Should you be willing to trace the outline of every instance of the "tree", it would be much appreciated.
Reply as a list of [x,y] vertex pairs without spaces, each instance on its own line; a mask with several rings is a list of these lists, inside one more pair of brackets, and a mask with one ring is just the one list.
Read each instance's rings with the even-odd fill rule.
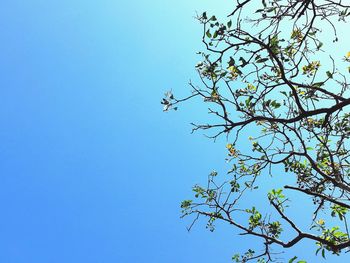
[[[272,249],[279,247],[286,250],[303,240],[315,241],[315,251],[325,258],[326,251],[339,255],[350,248],[350,240],[347,222],[347,213],[350,207],[350,115],[349,111],[350,99],[349,84],[347,80],[350,70],[350,52],[341,55],[334,51],[334,45],[341,43],[337,34],[339,27],[350,14],[350,6],[341,0],[238,0],[234,9],[222,23],[216,16],[209,16],[206,12],[196,17],[203,27],[203,42],[206,48],[206,52],[198,52],[203,60],[196,66],[200,79],[199,86],[190,81],[191,95],[177,99],[172,92],[167,92],[162,102],[165,112],[177,108],[179,104],[200,98],[202,102],[208,104],[209,114],[215,116],[215,122],[207,124],[194,124],[193,131],[206,130],[209,137],[215,140],[220,136],[227,136],[228,159],[232,167],[225,176],[214,172],[210,173],[207,186],[193,186],[194,200],[184,200],[181,205],[184,216],[194,216],[194,222],[201,217],[207,218],[209,230],[214,230],[214,221],[223,221],[240,230],[243,235],[250,235],[261,239],[263,251],[255,254],[255,247],[240,255],[235,255],[232,259],[236,262],[246,262],[252,260],[263,262],[274,261]],[[289,183],[279,188],[272,187],[265,195],[270,205],[265,207],[267,211],[260,211],[255,207],[240,207],[241,200],[248,197],[262,185],[267,176],[271,176],[274,185]],[[294,191],[312,201],[312,209],[307,216],[312,226],[308,229],[298,225],[288,211],[299,204],[289,197]],[[286,175],[292,175],[293,180],[284,179],[274,173],[282,168]],[[248,151],[243,145],[248,142],[251,146]],[[288,262],[298,262],[296,256]],[[246,217],[246,222],[237,220]]]

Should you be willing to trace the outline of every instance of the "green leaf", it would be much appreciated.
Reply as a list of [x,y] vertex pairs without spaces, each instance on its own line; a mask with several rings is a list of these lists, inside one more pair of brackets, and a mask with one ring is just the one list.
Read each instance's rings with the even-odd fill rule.
[[229,67],[234,66],[235,65],[235,61],[231,56],[230,59],[228,63]]
[[212,36],[209,30],[209,28],[206,33],[206,36],[209,38],[213,37]]
[[317,49],[320,49],[323,45],[322,41],[321,43],[320,41],[318,45],[317,44]]
[[268,58],[263,58],[256,60],[256,63],[262,63],[268,61]]
[[293,258],[288,261],[288,263],[293,263],[297,258],[297,256],[294,256]]
[[317,82],[313,84],[314,87],[318,87],[318,88],[322,86],[323,84],[324,86],[324,82]]
[[333,74],[329,71],[326,72],[326,73],[329,78],[333,78]]
[[243,67],[247,65],[248,63],[242,56],[241,58],[240,56],[239,61],[241,61],[242,65],[241,63],[241,67]]

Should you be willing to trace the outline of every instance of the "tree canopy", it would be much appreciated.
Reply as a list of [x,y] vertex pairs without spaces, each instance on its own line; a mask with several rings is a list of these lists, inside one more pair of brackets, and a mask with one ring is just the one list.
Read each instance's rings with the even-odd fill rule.
[[[182,201],[181,208],[184,216],[193,216],[194,222],[203,217],[207,219],[209,229],[214,230],[214,222],[223,221],[240,230],[243,234],[260,238],[262,247],[249,249],[246,253],[234,255],[232,259],[235,263],[248,261],[267,262],[275,260],[274,248],[288,249],[303,240],[312,240],[315,244],[315,252],[324,258],[328,252],[340,255],[350,249],[350,239],[347,221],[347,214],[350,207],[350,152],[349,148],[350,122],[350,92],[348,79],[350,71],[350,52],[341,55],[334,47],[341,44],[343,36],[338,36],[338,28],[345,24],[350,12],[350,2],[338,0],[239,0],[224,20],[206,12],[196,17],[203,27],[203,40],[205,51],[198,53],[203,60],[195,66],[199,76],[199,83],[190,82],[191,92],[187,97],[177,98],[171,91],[167,92],[162,102],[165,111],[177,109],[182,102],[207,103],[212,122],[201,124],[194,123],[193,131],[205,130],[208,136],[214,140],[221,136],[226,136],[228,141],[226,148],[231,168],[225,176],[211,171],[206,186],[194,185],[194,199]],[[288,197],[296,193],[312,201],[312,206],[305,218],[310,221],[311,227],[300,226],[287,211],[301,204]],[[242,200],[246,199],[264,183],[264,177],[272,177],[271,189],[263,195],[270,205],[263,211],[254,206],[242,207]],[[285,180],[274,173],[282,170],[294,180]],[[303,262],[294,257],[288,262]],[[241,145],[251,145],[248,150]],[[281,182],[286,184],[278,188]]]

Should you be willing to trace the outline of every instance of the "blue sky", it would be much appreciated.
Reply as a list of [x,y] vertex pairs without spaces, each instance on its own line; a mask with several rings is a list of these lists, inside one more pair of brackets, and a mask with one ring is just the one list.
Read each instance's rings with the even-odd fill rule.
[[188,234],[185,227],[188,221],[180,220],[179,201],[190,196],[192,184],[205,181],[205,176],[213,169],[225,171],[224,141],[213,143],[202,136],[190,134],[190,122],[202,116],[192,104],[177,113],[164,114],[159,103],[164,91],[171,89],[186,90],[188,80],[195,77],[194,66],[199,58],[194,53],[201,48],[201,29],[194,19],[195,11],[211,10],[224,13],[230,5],[227,1],[159,1],[119,1],[105,0],[93,1],[65,0],[39,1],[12,0],[3,2],[0,11],[0,124],[0,209],[0,263],[55,263],[164,262],[227,262],[233,253],[249,246],[250,239],[239,239],[226,226],[211,234],[200,226]]

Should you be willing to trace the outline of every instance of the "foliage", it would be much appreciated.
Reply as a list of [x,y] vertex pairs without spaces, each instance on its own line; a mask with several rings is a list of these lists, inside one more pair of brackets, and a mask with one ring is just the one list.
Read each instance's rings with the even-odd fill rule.
[[[203,60],[195,66],[200,78],[200,86],[190,82],[192,92],[188,97],[178,99],[169,91],[162,102],[165,111],[178,108],[178,104],[198,98],[209,105],[209,114],[216,116],[216,122],[207,124],[194,124],[193,130],[207,130],[213,140],[224,134],[231,142],[227,144],[228,160],[232,166],[225,177],[213,171],[209,176],[207,186],[193,186],[195,199],[181,202],[183,216],[194,216],[194,222],[202,216],[208,219],[207,226],[212,232],[215,228],[214,222],[223,221],[240,230],[242,234],[254,236],[262,240],[263,248],[261,254],[252,249],[241,255],[234,255],[232,259],[235,263],[253,260],[260,262],[274,261],[272,247],[290,248],[303,240],[312,240],[316,245],[315,251],[325,258],[327,251],[338,255],[350,248],[350,242],[347,221],[347,213],[350,206],[350,160],[349,156],[350,114],[347,110],[350,103],[349,84],[346,80],[350,70],[350,52],[342,55],[342,60],[332,57],[332,43],[323,44],[324,35],[321,29],[332,34],[334,43],[338,42],[337,29],[350,14],[350,7],[341,1],[323,0],[239,0],[226,21],[221,21],[215,16],[210,16],[205,12],[197,17],[203,28],[203,42],[207,51],[198,53]],[[257,190],[263,177],[270,175],[276,184],[281,180],[275,173],[282,167],[286,174],[292,174],[296,180],[282,188],[272,189],[265,195],[272,208],[269,213],[260,211],[256,207],[240,208],[240,201]],[[289,207],[298,206],[287,195],[293,191],[312,200],[314,209],[309,211],[310,229],[302,229],[288,212]],[[321,216],[321,212],[330,216],[329,225]],[[248,141],[251,146],[248,152],[243,146]],[[247,139],[243,136],[253,130],[254,134]],[[306,262],[293,257],[289,262]],[[246,222],[237,222],[242,218],[246,218]]]

